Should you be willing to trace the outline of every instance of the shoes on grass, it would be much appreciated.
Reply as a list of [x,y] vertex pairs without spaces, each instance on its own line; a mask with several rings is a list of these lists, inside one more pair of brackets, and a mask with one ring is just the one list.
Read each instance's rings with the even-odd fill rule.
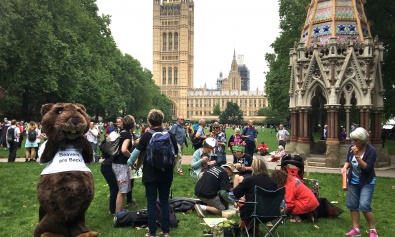
[[204,219],[205,216],[201,207],[200,208],[200,204],[196,204],[195,203],[194,208],[196,211],[199,217],[203,217]]
[[346,235],[346,236],[359,237],[361,236],[361,232],[360,231],[355,229],[356,228],[352,228]]

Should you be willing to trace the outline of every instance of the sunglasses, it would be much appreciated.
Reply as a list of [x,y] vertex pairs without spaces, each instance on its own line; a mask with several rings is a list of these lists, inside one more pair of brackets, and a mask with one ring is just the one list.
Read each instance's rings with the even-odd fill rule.
[[219,127],[213,127],[213,129],[219,129]]
[[181,119],[179,120],[183,120],[185,119]]

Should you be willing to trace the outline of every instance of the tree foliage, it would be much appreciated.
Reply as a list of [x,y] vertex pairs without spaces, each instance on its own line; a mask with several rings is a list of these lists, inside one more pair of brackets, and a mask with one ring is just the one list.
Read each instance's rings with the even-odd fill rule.
[[373,37],[378,36],[380,42],[382,42],[385,49],[384,52],[384,62],[385,62],[382,66],[382,70],[383,82],[385,90],[384,112],[386,120],[387,119],[395,116],[395,104],[393,103],[395,99],[395,66],[395,47],[394,43],[395,33],[395,4],[393,0],[382,0],[378,1],[370,0],[365,4],[365,12],[369,21],[371,24],[370,29],[371,27],[372,35]]
[[171,111],[172,102],[160,95],[160,91],[153,81],[151,72],[142,67],[140,63],[130,55],[123,55],[117,48],[109,28],[112,19],[107,15],[98,16],[98,8],[94,0],[79,0],[61,1],[39,0],[2,0],[0,4],[0,84],[9,93],[4,100],[0,102],[0,110],[9,117],[26,120],[38,120],[41,105],[45,103],[66,102],[76,102],[84,104],[91,116],[109,118],[130,114],[138,118],[145,118],[150,109],[160,107],[164,111]]
[[294,42],[300,40],[301,28],[306,17],[306,7],[310,1],[308,0],[279,0],[279,5],[280,25],[281,33],[271,45],[275,53],[268,53],[264,56],[269,68],[269,72],[266,73],[266,80],[265,91],[267,95],[269,104],[269,109],[283,118],[289,119],[290,115],[288,110],[289,106],[289,91],[290,71],[288,67],[289,63],[289,49],[294,46]]
[[227,102],[227,104],[226,109],[222,112],[221,113],[219,117],[220,119],[220,123],[239,124],[243,121],[243,113],[239,108],[239,106],[235,103],[231,102]]
[[215,104],[212,115],[219,116],[221,113],[220,107],[218,102],[217,104]]

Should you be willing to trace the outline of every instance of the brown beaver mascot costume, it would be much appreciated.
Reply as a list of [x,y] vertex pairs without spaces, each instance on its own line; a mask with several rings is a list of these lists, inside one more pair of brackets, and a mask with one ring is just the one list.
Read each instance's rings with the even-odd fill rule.
[[46,134],[48,139],[43,145],[45,147],[40,157],[40,163],[48,163],[41,174],[38,186],[39,214],[39,223],[36,228],[34,234],[35,237],[92,237],[98,236],[98,232],[90,231],[85,224],[85,213],[89,206],[94,196],[94,183],[93,176],[89,168],[84,164],[92,162],[93,158],[93,151],[91,145],[83,135],[88,130],[90,121],[84,106],[80,104],[64,103],[59,103],[55,104],[46,104],[41,107],[42,121],[42,132]]

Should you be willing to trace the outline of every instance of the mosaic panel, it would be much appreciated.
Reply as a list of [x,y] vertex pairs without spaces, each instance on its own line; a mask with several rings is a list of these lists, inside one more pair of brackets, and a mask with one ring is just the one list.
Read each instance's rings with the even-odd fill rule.
[[328,1],[322,1],[317,4],[317,9],[321,9],[328,8],[332,7],[332,1],[330,0],[326,0]]
[[[325,36],[321,36],[317,37],[318,43],[320,45],[328,44],[330,40],[331,35],[327,35]],[[310,41],[312,45],[314,41],[314,37],[313,38],[312,36]]]
[[331,19],[332,9],[333,8],[324,8],[326,9],[321,9],[316,11],[315,19],[314,20],[319,22],[320,21],[330,20]]
[[[337,42],[340,43],[344,43],[348,40],[349,36],[350,35],[339,35],[335,36],[337,37]],[[360,42],[360,40],[359,36],[355,35],[354,38],[354,42]]]
[[301,41],[302,43],[306,42],[308,35],[308,30],[305,30],[305,31],[301,37]]
[[348,19],[346,20],[355,19],[355,16],[354,11],[352,7],[336,7],[336,18],[339,19],[343,20]]
[[360,19],[361,20],[365,22],[366,22],[366,17],[363,12],[363,6],[361,4],[357,3],[357,9],[358,15]]
[[363,24],[361,24],[361,28],[363,36],[365,37],[370,36],[369,31],[367,25]]
[[351,35],[358,34],[358,29],[355,23],[354,24],[344,23],[338,22],[336,25],[336,34],[339,35]]
[[336,6],[352,6],[352,1],[348,0],[337,0],[336,2]]
[[318,24],[313,26],[312,37],[317,36],[331,35],[332,31],[331,28],[331,24]]
[[310,7],[307,17],[307,21],[305,22],[305,26],[307,26],[311,21],[313,17],[314,9],[313,7]]

